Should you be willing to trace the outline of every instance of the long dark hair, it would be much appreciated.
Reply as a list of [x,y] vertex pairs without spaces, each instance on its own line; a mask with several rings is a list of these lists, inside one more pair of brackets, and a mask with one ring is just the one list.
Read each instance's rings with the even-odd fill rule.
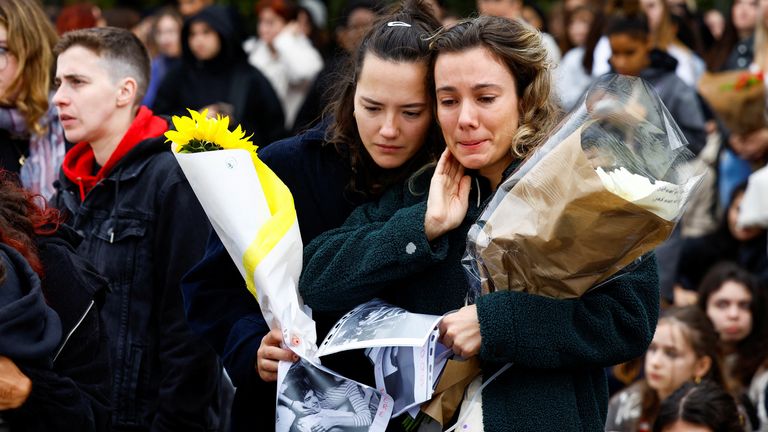
[[707,303],[712,295],[721,289],[724,283],[730,281],[738,283],[746,287],[752,297],[750,308],[752,319],[752,329],[747,337],[736,344],[737,359],[733,369],[728,371],[727,376],[734,380],[736,385],[743,389],[748,387],[756,371],[768,356],[768,347],[765,341],[767,335],[765,314],[766,310],[766,298],[755,276],[735,263],[731,262],[721,262],[714,266],[704,277],[699,287],[698,307],[706,313]]
[[[19,186],[16,177],[6,171],[0,170],[0,241],[18,251],[29,263],[32,268],[41,277],[43,273],[43,267],[37,254],[34,239],[37,235],[49,235],[56,231],[60,222],[60,213],[55,209],[46,207],[44,199],[39,195],[35,195]],[[0,276],[5,272],[0,271]]]
[[[436,159],[443,147],[443,143],[436,123],[432,122],[424,144],[417,154],[402,166],[394,169],[382,169],[373,160],[363,146],[353,114],[354,110],[354,95],[366,55],[371,54],[383,60],[400,63],[420,63],[428,65],[432,56],[427,38],[439,28],[440,24],[431,12],[431,8],[421,0],[405,0],[395,11],[378,19],[365,36],[356,51],[336,78],[336,83],[332,90],[333,101],[325,112],[334,120],[328,131],[327,142],[335,146],[338,152],[348,159],[352,172],[351,180],[347,187],[348,192],[368,198],[376,197],[388,186],[406,178],[420,167]],[[430,98],[433,96],[430,74],[425,74],[425,87]],[[388,22],[403,22],[411,26],[388,26]]]
[[715,383],[703,380],[699,385],[689,382],[684,384],[665,400],[661,405],[658,416],[653,426],[653,432],[661,432],[665,427],[670,426],[678,421],[684,421],[692,424],[705,426],[714,431],[721,432],[741,432],[745,431],[735,400],[720,386]]

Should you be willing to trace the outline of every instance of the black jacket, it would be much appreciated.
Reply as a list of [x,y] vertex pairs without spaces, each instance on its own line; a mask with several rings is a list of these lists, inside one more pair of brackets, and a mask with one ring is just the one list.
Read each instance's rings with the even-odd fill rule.
[[81,203],[79,187],[62,174],[54,204],[70,216],[68,222],[83,239],[76,251],[93,263],[97,270],[109,280],[111,291],[107,296],[102,314],[110,339],[110,349],[114,367],[112,401],[114,406],[113,423],[115,429],[184,431],[211,430],[217,427],[217,410],[219,405],[220,369],[215,353],[192,333],[186,323],[179,283],[182,276],[201,256],[211,226],[164,139],[160,136],[141,141],[123,157],[106,177],[94,186]]
[[[241,45],[241,38],[237,26],[233,21],[232,15],[226,7],[213,5],[203,10],[198,14],[187,20],[182,30],[182,61],[169,70],[158,90],[153,109],[157,114],[178,115],[188,115],[187,108],[199,110],[208,105],[222,102],[233,105],[234,111],[230,124],[240,124],[248,134],[254,133],[253,140],[256,145],[264,146],[284,136],[284,116],[281,104],[274,90],[267,79],[254,67],[249,64]],[[194,57],[188,43],[190,27],[194,22],[205,22],[216,31],[221,42],[221,50],[215,58],[207,61],[200,61]]]
[[[92,268],[74,253],[74,248],[61,236],[41,237],[38,242],[39,254],[45,273],[42,283],[20,254],[5,245],[0,245],[0,254],[6,270],[6,281],[0,284],[0,290],[7,295],[14,292],[24,295],[11,304],[3,301],[0,310],[0,354],[8,356],[32,382],[32,391],[22,407],[2,413],[13,431],[49,431],[58,430],[109,431],[109,411],[110,367],[105,335],[100,325],[96,300],[102,296],[107,282],[95,273]],[[15,330],[9,334],[12,325]]]

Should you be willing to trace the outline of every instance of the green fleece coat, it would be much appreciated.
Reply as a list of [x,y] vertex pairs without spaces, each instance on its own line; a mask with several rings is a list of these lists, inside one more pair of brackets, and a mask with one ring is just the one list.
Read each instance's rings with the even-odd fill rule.
[[[655,259],[650,255],[634,270],[577,299],[559,300],[518,292],[497,292],[478,298],[477,304],[482,340],[480,357],[483,362],[483,376],[488,377],[506,362],[514,365],[485,388],[482,395],[485,431],[602,431],[606,416],[608,391],[604,368],[640,356],[652,339],[659,312],[659,293]],[[304,249],[304,266],[299,287],[305,302],[315,310],[344,312],[376,296],[416,313],[443,314],[462,307],[467,293],[468,282],[460,260],[464,253],[468,229],[478,216],[490,194],[489,183],[480,177],[473,178],[468,215],[459,228],[429,243],[424,232],[424,219],[430,171],[410,184],[387,191],[378,202],[361,206],[353,212],[343,226],[319,236]]]

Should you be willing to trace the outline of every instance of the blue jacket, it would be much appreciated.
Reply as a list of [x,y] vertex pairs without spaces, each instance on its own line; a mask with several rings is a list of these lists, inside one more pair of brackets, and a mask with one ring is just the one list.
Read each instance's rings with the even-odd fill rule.
[[[269,330],[256,301],[246,288],[243,279],[216,234],[212,233],[207,245],[205,256],[184,278],[182,285],[188,322],[193,331],[203,337],[219,354],[237,390],[232,411],[232,430],[253,430],[254,425],[274,424],[274,405],[260,402],[277,394],[275,384],[262,382],[255,369],[256,354],[262,338]],[[325,144],[324,135],[326,124],[321,124],[303,134],[273,143],[259,151],[260,158],[276,173],[292,192],[303,241],[305,245],[322,232],[341,225],[358,202],[348,197],[344,191],[351,172],[334,147]],[[315,315],[318,325],[329,328],[336,319],[336,315],[326,318]],[[319,329],[318,338],[326,333]]]
[[[558,300],[521,292],[501,291],[478,297],[477,309],[482,339],[480,356],[484,378],[489,377],[506,362],[514,365],[483,390],[483,418],[485,431],[602,431],[608,400],[607,380],[603,368],[640,356],[651,341],[658,317],[659,297],[655,260],[651,255],[636,269],[577,299]],[[305,302],[315,311],[346,311],[376,296],[416,313],[443,314],[463,306],[468,284],[461,262],[466,246],[466,234],[491,195],[487,180],[474,175],[467,214],[460,227],[428,243],[424,231],[424,220],[430,175],[418,176],[414,183],[390,188],[378,202],[362,205],[353,212],[343,226],[318,237],[304,249],[304,266],[299,286]]]
[[217,428],[217,412],[219,408],[220,368],[216,354],[194,334],[186,323],[179,284],[182,276],[202,255],[210,224],[164,139],[160,136],[143,140],[129,151],[101,181],[81,201],[79,187],[62,174],[58,192],[53,202],[69,216],[68,223],[83,239],[76,251],[92,263],[97,270],[109,280],[111,291],[106,297],[102,314],[109,336],[114,369],[112,383],[113,425],[115,429],[186,431],[212,430]]

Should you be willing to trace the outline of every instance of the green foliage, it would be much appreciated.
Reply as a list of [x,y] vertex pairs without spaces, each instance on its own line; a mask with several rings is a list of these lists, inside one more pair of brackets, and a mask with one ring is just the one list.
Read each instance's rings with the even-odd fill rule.
[[196,140],[191,140],[186,144],[180,147],[179,153],[196,153],[210,151],[218,150],[222,150],[224,148],[217,144],[207,141],[200,140],[194,139]]

